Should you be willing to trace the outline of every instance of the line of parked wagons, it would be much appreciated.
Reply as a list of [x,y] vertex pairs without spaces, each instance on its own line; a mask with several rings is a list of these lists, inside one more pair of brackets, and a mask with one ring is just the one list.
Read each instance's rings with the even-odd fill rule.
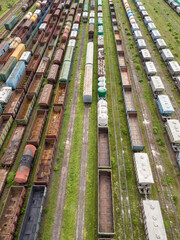
[[[155,98],[158,100],[156,101],[159,112],[163,121],[165,121],[165,128],[167,132],[172,148],[176,155],[178,164],[180,167],[180,137],[179,133],[180,129],[180,123],[178,119],[171,119],[175,111],[168,95],[162,94],[164,90],[164,86],[159,76],[156,76],[157,72],[156,68],[153,62],[149,61],[151,57],[149,52],[146,48],[146,44],[144,40],[140,31],[138,30],[139,28],[135,20],[132,12],[127,1],[123,0],[124,6],[131,28],[132,32],[143,62],[145,71]],[[135,0],[139,11],[140,11],[141,15],[144,19],[144,23],[148,26],[149,31],[151,31],[151,35],[158,49],[161,53],[161,55],[166,64],[168,69],[172,76],[177,83],[179,77],[178,76],[180,73],[180,68],[179,64],[175,61],[171,61],[173,57],[169,49],[166,49],[166,45],[161,37],[160,33],[156,30],[152,30],[153,26],[147,24],[153,24],[151,18],[146,14],[141,14],[146,11],[142,5],[138,6],[139,1]],[[131,21],[133,16],[133,22]],[[144,51],[144,56],[143,54]]]
[[114,211],[113,207],[112,184],[111,158],[110,149],[109,135],[108,126],[108,105],[106,99],[107,90],[106,87],[106,75],[105,62],[104,41],[103,18],[102,0],[97,0],[98,10],[98,18],[97,20],[98,24],[97,28],[98,34],[97,39],[98,37],[98,93],[97,91],[98,97],[98,101],[97,105],[98,111],[97,115],[98,129],[98,234],[99,240],[104,237],[110,237],[107,239],[112,239],[115,233]]
[[[58,137],[63,110],[67,89],[67,83],[61,82],[57,83],[58,74],[57,74],[55,69],[51,70],[56,64],[59,69],[62,64],[64,53],[68,51],[67,47],[68,39],[70,38],[69,42],[77,40],[71,39],[71,27],[68,23],[71,16],[72,24],[77,8],[77,3],[73,4],[69,13],[67,9],[63,11],[65,4],[60,3],[59,0],[51,1],[49,11],[52,16],[48,18],[50,23],[54,16],[54,12],[58,10],[59,5],[62,5],[59,16],[53,28],[52,37],[57,35],[54,35],[58,28],[59,32],[58,39],[59,39],[62,29],[65,23],[65,27],[59,46],[55,51],[58,41],[55,42],[54,45],[49,45],[50,38],[47,42],[47,46],[42,55],[42,59],[46,52],[52,57],[46,57],[51,65],[51,67],[47,78],[49,83],[44,86],[38,103],[40,107],[37,111],[28,136],[26,145],[15,178],[15,182],[22,184],[26,183],[28,179],[32,165],[37,154],[37,149],[40,142],[43,130],[45,126],[48,110],[50,106],[55,85],[58,84],[58,88],[55,97],[52,109],[51,110],[44,141],[35,175],[34,182],[35,185],[43,185],[41,186],[34,186],[32,187],[19,238],[32,237],[32,239],[36,239],[39,228],[40,218],[41,218],[42,208],[47,190],[46,187],[48,184]],[[1,236],[8,237],[8,239],[13,239],[13,236],[22,204],[25,192],[25,187],[16,187],[12,186],[10,190],[0,220],[0,232]],[[6,151],[1,160],[1,164],[6,168],[0,170],[0,179],[4,180],[0,187],[5,184],[5,182],[8,172],[8,167],[12,165],[14,161],[21,143],[25,129],[24,124],[20,123],[15,129],[10,140]],[[46,34],[46,30],[37,30],[34,35],[38,40]],[[26,106],[24,112],[24,117],[31,102],[29,101]],[[63,34],[67,39],[67,43],[64,45]],[[33,73],[37,74],[38,64],[34,62],[37,66]],[[7,220],[7,211],[11,212],[13,214],[8,214],[9,218]],[[13,209],[10,202],[13,197]],[[59,55],[58,50],[64,50],[60,53]],[[70,8],[69,3],[66,8]],[[47,51],[50,46],[53,50],[51,49]],[[53,53],[55,58],[52,60]],[[48,67],[42,67],[47,70]],[[17,89],[13,92],[13,96]],[[78,13],[83,11],[78,10]],[[62,28],[59,30],[59,25]],[[46,75],[43,72],[43,77]],[[80,23],[81,17],[79,20],[79,25]],[[24,106],[22,102],[21,107]],[[44,23],[42,22],[39,27]],[[69,27],[67,31],[67,26]]]
[[180,15],[180,0],[164,0],[176,13]]
[[[128,122],[130,138],[131,138],[131,146],[132,144],[133,138],[133,134],[135,139],[136,136],[141,136],[141,141],[143,141],[142,137],[142,133],[140,133],[134,134],[139,127],[140,129],[139,123],[137,124],[134,123],[134,120],[130,120],[129,116],[137,114],[136,107],[133,96],[132,92],[132,88],[127,67],[125,67],[126,63],[120,33],[118,27],[114,5],[112,1],[113,0],[109,0],[109,4],[112,24],[113,29],[114,33],[114,37],[116,48],[117,56],[119,64],[119,69],[121,77],[121,80],[125,105]],[[155,200],[150,200],[146,198],[146,200],[141,200],[141,205],[144,224],[145,227],[146,239],[150,240],[154,240],[158,236],[159,239],[167,239],[166,233],[162,217],[159,201]],[[153,177],[149,160],[148,154],[142,152],[144,145],[138,148],[131,147],[134,153],[133,158],[136,176],[137,184],[138,189],[140,194],[147,196],[151,193],[151,187],[154,183]],[[126,10],[131,10],[126,0],[124,2]],[[134,23],[134,18],[131,14],[131,22]],[[139,137],[138,138],[133,141],[139,141]],[[155,227],[155,222],[159,227]],[[156,216],[156,218],[153,217]]]

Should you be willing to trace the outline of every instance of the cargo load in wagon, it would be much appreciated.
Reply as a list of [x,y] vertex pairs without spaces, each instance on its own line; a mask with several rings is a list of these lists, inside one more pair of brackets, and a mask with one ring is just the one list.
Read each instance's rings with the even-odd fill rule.
[[56,144],[56,140],[54,139],[45,139],[42,149],[38,164],[34,180],[34,184],[37,185],[48,185],[50,178],[51,169],[53,165],[54,156],[55,154]]
[[56,93],[54,103],[54,107],[55,105],[57,109],[58,105],[60,108],[60,106],[64,106],[66,97],[67,90],[67,86],[66,83],[60,82],[58,86],[57,92]]
[[1,165],[4,166],[12,166],[13,162],[14,163],[16,155],[19,150],[20,145],[25,131],[25,127],[23,126],[17,126],[14,131],[9,141],[8,145],[4,154],[1,159]]

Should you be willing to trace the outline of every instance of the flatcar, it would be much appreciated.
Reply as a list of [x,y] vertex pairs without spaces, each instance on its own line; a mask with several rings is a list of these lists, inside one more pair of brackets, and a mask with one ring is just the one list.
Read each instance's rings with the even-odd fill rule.
[[26,145],[23,155],[21,158],[20,164],[15,177],[15,181],[18,183],[26,183],[28,179],[32,163],[35,155],[36,149],[37,148],[33,145],[29,144],[30,145]]

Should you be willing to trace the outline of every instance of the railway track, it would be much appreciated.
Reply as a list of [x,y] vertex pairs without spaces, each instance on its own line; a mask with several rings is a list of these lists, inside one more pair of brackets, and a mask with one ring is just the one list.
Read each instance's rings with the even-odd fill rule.
[[22,6],[23,5],[29,0],[24,0],[22,3],[22,0],[18,1],[13,7],[13,10],[12,8],[0,18],[0,23],[1,21],[0,27],[0,31],[4,26],[4,25],[11,17],[17,13]]
[[84,229],[85,211],[85,207],[86,187],[86,178],[87,172],[88,152],[88,144],[89,124],[89,119],[90,109],[90,105],[85,105],[84,117],[83,126],[83,138],[82,142],[81,161],[80,177],[79,182],[79,193],[78,206],[76,220],[77,218],[76,225],[76,240],[83,240],[84,238]]
[[81,40],[81,44],[79,56],[78,60],[78,64],[76,74],[74,89],[72,100],[72,105],[70,113],[70,117],[69,122],[67,136],[64,153],[64,157],[62,163],[62,169],[59,180],[59,190],[57,199],[56,208],[54,219],[54,223],[52,232],[51,236],[53,240],[59,240],[61,235],[62,224],[63,220],[63,211],[65,203],[66,189],[68,177],[69,166],[70,158],[72,143],[74,129],[74,125],[76,113],[76,109],[79,91],[79,88],[81,76],[81,71],[82,57],[83,53],[85,36],[86,31],[86,24],[84,24],[83,27],[83,32]]
[[[156,188],[156,193],[162,206],[160,207],[164,209],[164,215],[169,222],[170,226],[167,230],[169,239],[178,239],[180,232],[179,222],[178,217],[177,211],[173,201],[172,196],[171,190],[167,182],[165,168],[157,145],[156,140],[153,135],[152,127],[152,118],[147,105],[143,98],[140,96],[143,96],[143,91],[138,80],[137,73],[133,62],[130,57],[132,51],[126,48],[128,47],[124,44],[124,48],[127,58],[129,61],[129,66],[131,78],[133,79],[133,86],[134,84],[133,90],[139,103],[141,114],[143,120],[144,126],[148,147],[151,157],[153,164],[153,171],[154,177],[157,183]],[[122,24],[123,20],[120,13],[120,9],[116,1],[114,1],[117,15],[118,22],[120,25],[122,31],[122,35],[123,43],[128,41],[124,25]],[[165,182],[167,184],[162,184]]]
[[[138,18],[136,11],[134,11],[134,15],[138,24],[143,37],[147,45],[147,49],[149,50],[152,57],[152,61],[154,62],[158,72],[162,80],[165,87],[166,94],[167,93],[170,97],[172,102],[176,110],[175,109],[175,114],[178,119],[180,116],[180,109],[173,95],[173,92],[171,90],[171,85],[170,87],[166,79],[159,63],[151,46],[148,40],[145,32],[141,24],[141,23]],[[165,64],[164,61],[163,64]]]
[[[108,45],[110,41],[110,31],[107,31],[112,27],[110,22],[108,25],[108,19],[104,17],[105,21],[105,25],[106,27],[104,30],[107,37],[106,39],[107,53],[105,53],[109,56],[108,59],[108,67],[110,75],[110,86],[112,105],[113,122],[115,135],[116,149],[117,162],[118,170],[120,197],[121,205],[121,209],[123,221],[123,227],[124,239],[134,239],[133,230],[133,226],[132,222],[130,205],[129,200],[128,185],[127,187],[126,169],[124,155],[124,151],[123,140],[121,130],[121,121],[119,113],[118,104],[117,93],[116,84],[116,80],[114,76],[114,65],[112,64],[113,60],[112,55],[113,57],[112,50]],[[108,12],[104,12],[105,17],[106,16],[110,13],[107,11]],[[126,225],[128,222],[128,226]],[[130,231],[130,233],[126,233]],[[125,183],[124,185],[122,184]]]

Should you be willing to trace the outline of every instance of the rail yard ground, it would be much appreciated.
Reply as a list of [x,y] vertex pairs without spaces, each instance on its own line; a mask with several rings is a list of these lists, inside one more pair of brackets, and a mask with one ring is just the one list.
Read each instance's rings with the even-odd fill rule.
[[[147,239],[149,233],[142,205],[142,200],[155,200],[159,202],[164,225],[158,234],[165,240],[180,240],[180,163],[177,156],[180,152],[180,135],[174,144],[168,132],[167,122],[162,121],[162,115],[170,118],[170,113],[163,114],[152,91],[151,84],[151,78],[145,70],[145,64],[137,47],[137,42],[131,29],[134,22],[137,24],[151,56],[151,60],[154,64],[165,88],[163,94],[168,95],[174,109],[171,119],[180,120],[180,93],[175,84],[180,74],[172,76],[168,69],[168,61],[163,61],[161,54],[145,25],[143,15],[140,11],[136,0],[78,0],[46,0],[38,2],[34,0],[1,2],[2,8],[0,12],[0,35],[5,30],[4,24],[10,21],[13,15],[17,15],[17,25],[9,26],[7,34],[2,36],[0,42],[0,103],[2,107],[0,119],[0,161],[1,167],[8,171],[7,180],[1,183],[0,210],[0,235],[4,239],[22,239],[18,236],[30,236],[37,235],[37,239],[44,240],[83,240],[108,239],[143,240]],[[25,63],[27,69],[26,74],[33,71],[33,78],[28,82],[27,77],[20,88],[18,84],[17,89],[23,89],[23,99],[28,93],[35,98],[34,106],[30,108],[28,103],[24,114],[26,118],[18,120],[18,111],[22,106],[22,100],[17,110],[13,105],[7,110],[7,102],[1,100],[4,96],[1,92],[8,81],[2,82],[3,77],[9,77],[5,71],[7,61],[1,60],[8,48],[16,49],[18,39],[31,53],[31,57],[35,59],[31,71],[29,63]],[[143,5],[151,18],[174,57],[173,61],[180,63],[180,17],[164,0],[154,1],[148,1],[142,0],[139,5]],[[150,168],[154,181],[152,185],[150,194],[140,194],[138,187],[138,174],[134,164],[134,152],[147,153],[149,157]],[[16,143],[12,144],[12,136],[16,128],[23,125],[25,129],[22,139],[11,164],[5,166],[2,161],[10,142],[13,149],[17,147]],[[39,105],[39,99],[46,84],[52,84],[53,93],[50,105],[45,108]],[[37,144],[34,159],[24,152],[29,137],[38,135],[35,131],[42,132]],[[110,148],[108,159],[111,165],[99,166],[99,148],[107,148],[109,144]],[[26,183],[17,183],[14,179],[22,165],[25,169],[29,168],[30,172]],[[64,83],[67,88],[65,96],[61,93],[61,98],[65,99],[65,104],[54,104],[60,83]],[[44,126],[39,127],[39,122],[34,121],[38,109],[46,109],[47,115]],[[2,221],[11,207],[9,201],[12,195],[17,206],[12,212],[12,223]],[[108,135],[109,143],[104,138],[99,145],[99,129],[105,130]],[[63,57],[58,63],[54,64],[54,57],[58,49],[62,49]],[[58,71],[58,76],[52,76],[53,80],[49,81],[49,72],[55,64]],[[129,110],[125,92],[127,88],[133,110]],[[35,90],[29,90],[30,83],[37,76],[42,80],[37,80],[34,86]],[[37,196],[37,210],[35,214],[29,210],[34,203]],[[36,51],[41,44],[45,44],[44,50],[37,56]],[[3,119],[4,114],[13,117],[12,124]],[[93,52],[88,53],[88,42],[93,42]],[[107,93],[100,91],[100,81],[104,76],[103,89]],[[44,147],[47,141],[53,141],[54,145],[49,144],[49,149]],[[140,138],[143,146],[136,145],[136,140]],[[7,9],[8,5],[13,3],[11,14]],[[92,74],[86,70],[87,65],[92,67]],[[119,61],[120,56],[125,59],[124,66]],[[22,12],[20,5],[27,4],[26,8]],[[103,44],[99,42],[99,36],[103,36]],[[175,153],[171,145],[175,146],[179,149]],[[36,184],[37,178],[45,182]],[[15,54],[17,62],[23,61]],[[16,95],[14,86],[10,93]],[[27,17],[28,11],[32,12],[32,16]],[[161,216],[157,215],[155,220],[159,221]],[[27,20],[30,27],[23,25]],[[87,103],[87,96],[93,99]],[[105,105],[100,110],[100,102]],[[35,231],[30,228],[33,222]],[[24,196],[23,185],[27,191]],[[130,117],[134,119],[134,124],[130,121]],[[89,29],[93,23],[93,31]],[[52,119],[53,112],[56,116]],[[44,186],[39,189],[39,184]],[[103,195],[103,201],[99,202]],[[8,58],[13,59],[13,55]],[[27,163],[31,160],[32,164]]]

